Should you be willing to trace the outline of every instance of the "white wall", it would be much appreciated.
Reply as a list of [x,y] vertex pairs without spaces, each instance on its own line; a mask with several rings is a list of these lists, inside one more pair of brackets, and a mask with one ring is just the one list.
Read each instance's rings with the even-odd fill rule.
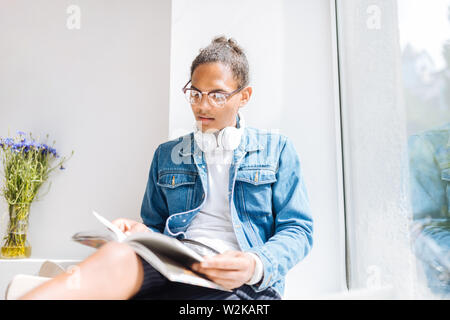
[[242,110],[248,125],[268,129],[277,129],[291,138],[294,142],[302,162],[315,222],[314,246],[311,254],[288,274],[285,298],[292,299],[339,291],[345,289],[345,257],[341,184],[339,132],[336,93],[337,84],[333,27],[333,14],[329,0],[311,1],[286,0],[282,1],[241,0],[223,1],[200,0],[193,2],[181,0],[173,0],[170,106],[170,136],[174,137],[191,130],[193,123],[192,111],[181,94],[181,89],[189,78],[190,66],[199,49],[206,46],[214,36],[223,34],[234,38],[246,50],[250,65],[251,81],[254,91],[251,101]]
[[251,69],[251,81],[255,91],[252,100],[243,110],[249,126],[279,130],[293,139],[302,161],[315,221],[315,243],[311,254],[288,274],[285,298],[309,297],[343,290],[345,281],[343,218],[339,162],[339,129],[336,125],[336,78],[334,38],[329,0],[237,1],[171,1],[147,1],[77,0],[82,12],[81,30],[68,31],[66,27],[66,8],[72,2],[44,0],[37,3],[20,0],[0,5],[0,136],[20,129],[38,134],[49,133],[59,151],[66,155],[73,149],[76,153],[67,165],[67,169],[52,176],[52,188],[46,198],[32,206],[30,234],[34,258],[68,259],[81,258],[92,251],[70,241],[70,236],[77,231],[96,227],[90,212],[93,208],[111,219],[122,216],[138,218],[149,167],[155,146],[166,139],[191,130],[193,118],[180,90],[189,77],[189,67],[199,48],[206,46],[214,35],[223,34],[234,37],[247,51]]
[[[56,149],[66,155],[75,150],[73,158],[67,163],[65,171],[59,171],[51,177],[52,184],[50,192],[41,202],[34,203],[31,208],[29,236],[34,258],[71,259],[83,257],[92,250],[69,240],[76,231],[101,227],[91,216],[92,208],[112,219],[123,216],[138,219],[151,159],[156,146],[167,138],[168,130],[168,112],[171,2],[163,0],[140,0],[126,1],[98,0],[94,1],[82,0],[75,1],[81,10],[81,30],[68,30],[66,26],[67,8],[73,1],[18,1],[0,2],[0,136],[8,136],[8,128],[13,134],[17,130],[30,131],[35,135],[50,134],[51,141],[56,140]],[[7,211],[4,201],[0,201],[2,213]]]

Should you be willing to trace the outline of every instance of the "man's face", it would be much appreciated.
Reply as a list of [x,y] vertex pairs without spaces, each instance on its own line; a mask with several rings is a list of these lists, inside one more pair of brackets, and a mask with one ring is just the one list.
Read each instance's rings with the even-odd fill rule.
[[[246,104],[251,94],[251,88],[247,87],[241,91],[229,97],[224,106],[220,107],[216,107],[211,105],[206,94],[204,94],[200,103],[191,106],[198,127],[204,132],[214,132],[228,126],[236,126],[236,117],[239,108]],[[193,72],[191,82],[191,87],[199,90],[203,92],[219,91],[229,93],[238,88],[238,83],[233,77],[232,71],[228,67],[221,63],[206,63],[198,66]]]

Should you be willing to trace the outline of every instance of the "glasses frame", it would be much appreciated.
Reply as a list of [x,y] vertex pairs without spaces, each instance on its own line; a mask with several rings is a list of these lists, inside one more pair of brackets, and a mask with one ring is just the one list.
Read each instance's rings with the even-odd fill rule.
[[[226,101],[223,104],[219,105],[215,102],[214,102],[209,94],[221,92],[220,93],[225,95],[227,101],[231,96],[232,96],[240,91],[245,87],[243,86],[231,92],[230,92],[216,91],[218,90],[207,92],[203,92],[195,88],[187,88],[188,84],[191,82],[191,78],[185,85],[182,89],[183,94],[185,95],[187,90],[191,90],[199,92],[201,96],[199,104],[202,100],[204,95],[206,94],[209,102],[212,106],[221,108],[225,105]],[[192,104],[189,100],[188,102]]]

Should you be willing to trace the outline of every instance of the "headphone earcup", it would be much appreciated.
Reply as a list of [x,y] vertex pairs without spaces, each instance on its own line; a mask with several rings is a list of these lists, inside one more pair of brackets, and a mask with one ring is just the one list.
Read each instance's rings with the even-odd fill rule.
[[217,141],[215,135],[210,133],[204,133],[199,130],[197,130],[194,134],[194,138],[196,141],[200,149],[204,152],[209,152],[214,150],[217,146]]
[[226,127],[219,133],[218,140],[218,144],[222,146],[223,149],[228,150],[233,150],[237,148],[239,146],[241,138],[241,129],[238,129],[234,127]]

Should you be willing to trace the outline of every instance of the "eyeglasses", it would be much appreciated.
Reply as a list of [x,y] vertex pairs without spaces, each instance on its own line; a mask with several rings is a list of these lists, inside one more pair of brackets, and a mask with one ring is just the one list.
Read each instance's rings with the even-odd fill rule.
[[237,93],[243,89],[243,86],[229,93],[227,92],[219,91],[203,92],[195,88],[186,88],[191,81],[190,79],[182,89],[186,99],[191,105],[199,104],[202,100],[203,94],[207,94],[208,100],[211,105],[215,107],[223,107],[227,101],[229,97]]

